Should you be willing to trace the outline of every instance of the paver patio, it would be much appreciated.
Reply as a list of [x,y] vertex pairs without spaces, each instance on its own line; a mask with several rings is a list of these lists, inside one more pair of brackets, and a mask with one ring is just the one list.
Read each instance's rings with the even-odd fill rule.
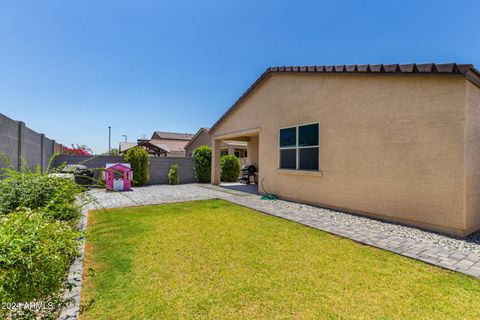
[[[112,208],[158,204],[218,198],[271,215],[286,219],[335,234],[365,244],[390,251],[434,265],[476,277],[480,277],[480,256],[443,248],[438,246],[429,245],[413,240],[393,235],[377,230],[364,228],[335,221],[323,219],[312,213],[300,212],[290,209],[280,209],[269,205],[267,201],[254,201],[251,195],[237,190],[224,188],[210,185],[187,184],[178,186],[160,185],[135,188],[132,192],[116,193],[107,193],[103,190],[92,190],[91,194],[97,199],[84,210],[85,215],[82,221],[83,228],[86,228],[86,214],[90,209]],[[73,304],[63,311],[60,319],[77,319],[79,312],[81,283],[83,264],[83,255],[73,264],[69,274],[69,280],[76,287],[68,296],[74,300]]]

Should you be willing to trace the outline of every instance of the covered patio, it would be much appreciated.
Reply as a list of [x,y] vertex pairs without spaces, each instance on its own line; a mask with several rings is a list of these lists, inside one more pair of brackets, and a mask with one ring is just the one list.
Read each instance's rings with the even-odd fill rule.
[[259,134],[260,130],[257,128],[255,129],[251,129],[212,137],[212,184],[219,185],[221,181],[220,170],[220,164],[222,141],[239,141],[247,143],[247,157],[246,164],[253,165],[257,168],[257,173],[259,177],[259,181],[261,181],[261,174],[259,166]]

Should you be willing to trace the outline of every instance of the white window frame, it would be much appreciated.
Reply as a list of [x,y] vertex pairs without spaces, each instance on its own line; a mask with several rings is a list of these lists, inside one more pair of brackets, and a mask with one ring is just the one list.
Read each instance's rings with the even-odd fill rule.
[[[292,170],[310,172],[316,172],[320,171],[320,122],[314,122],[312,123],[308,123],[292,126],[283,127],[279,128],[278,133],[278,145],[279,149],[278,156],[278,166],[279,170]],[[299,161],[300,149],[307,149],[309,148],[318,148],[318,170],[313,170],[299,169]],[[318,124],[318,145],[306,146],[299,146],[299,127],[310,125],[314,124]],[[293,147],[280,147],[280,133],[282,129],[289,129],[291,128],[295,128],[296,136],[296,145]],[[296,149],[296,168],[294,169],[285,168],[281,168],[281,150],[291,150]]]

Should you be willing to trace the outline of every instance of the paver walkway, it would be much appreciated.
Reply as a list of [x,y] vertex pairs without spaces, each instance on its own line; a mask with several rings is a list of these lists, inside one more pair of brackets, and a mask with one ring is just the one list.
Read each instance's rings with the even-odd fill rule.
[[[103,190],[92,190],[91,194],[95,197],[96,201],[83,210],[85,214],[82,220],[82,227],[86,228],[86,213],[91,209],[111,208],[159,204],[187,201],[218,198],[271,215],[293,221],[334,234],[351,239],[355,241],[390,251],[434,265],[476,277],[480,277],[480,256],[452,250],[448,250],[438,246],[428,245],[414,240],[392,235],[381,231],[364,228],[330,220],[326,221],[313,213],[301,212],[291,209],[280,209],[270,205],[266,202],[252,200],[252,195],[236,190],[209,185],[188,184],[176,186],[162,185],[135,188],[132,192],[116,193],[107,193]],[[79,313],[84,244],[82,244],[82,256],[74,262],[69,273],[69,281],[74,284],[75,289],[67,296],[75,302],[62,312],[60,319],[77,319]]]

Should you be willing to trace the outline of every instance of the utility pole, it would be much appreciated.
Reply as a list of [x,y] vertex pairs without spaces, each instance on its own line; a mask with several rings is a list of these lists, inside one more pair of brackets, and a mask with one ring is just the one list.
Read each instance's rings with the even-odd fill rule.
[[109,132],[108,145],[108,154],[111,155],[111,126],[108,127]]
[[125,142],[127,142],[127,135],[121,135],[125,138]]

